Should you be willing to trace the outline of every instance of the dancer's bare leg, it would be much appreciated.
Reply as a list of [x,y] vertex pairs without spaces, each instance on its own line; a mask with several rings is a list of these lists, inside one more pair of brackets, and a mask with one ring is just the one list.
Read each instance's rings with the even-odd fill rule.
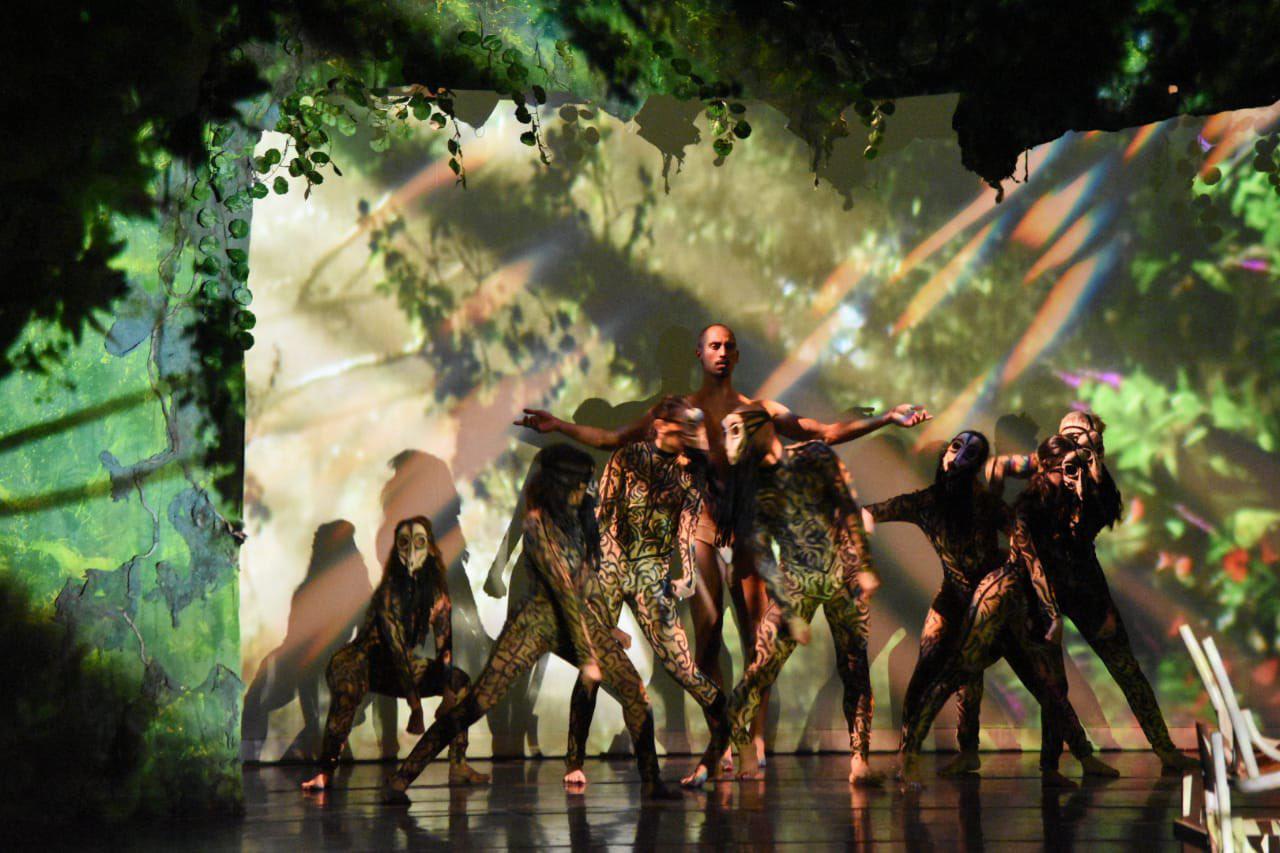
[[[723,602],[724,580],[722,565],[715,547],[710,543],[699,538],[695,544],[695,557],[699,580],[697,590],[691,601],[691,609],[694,631],[695,656],[697,667],[721,689],[725,691],[724,677],[720,664],[720,656],[723,649]],[[726,770],[732,770],[731,752],[726,751]],[[699,773],[699,768],[695,768],[694,774]]]
[[[738,625],[744,658],[744,666],[749,666],[753,660],[756,646],[755,639],[756,630],[768,606],[768,595],[764,581],[755,570],[754,562],[748,554],[741,557],[735,552],[734,565],[734,580],[731,586],[731,596],[735,609],[735,619]],[[766,763],[765,730],[769,706],[770,690],[766,689],[761,697],[760,704],[752,719],[750,727],[751,740],[755,749],[757,762],[763,767]]]

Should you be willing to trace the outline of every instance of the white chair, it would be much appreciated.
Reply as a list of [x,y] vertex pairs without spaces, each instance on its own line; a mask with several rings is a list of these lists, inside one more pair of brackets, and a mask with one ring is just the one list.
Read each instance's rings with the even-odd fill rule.
[[1259,737],[1252,713],[1241,710],[1221,656],[1212,637],[1207,637],[1202,643],[1206,657],[1219,688],[1229,718],[1234,739],[1234,762],[1242,778],[1237,781],[1242,790],[1257,791],[1272,790],[1280,786],[1280,772],[1260,775],[1255,752],[1255,747],[1265,755],[1279,761],[1275,742],[1268,739],[1254,740],[1255,736]]
[[1218,731],[1212,731],[1203,723],[1197,722],[1197,736],[1204,788],[1204,838],[1213,853],[1231,853],[1248,850],[1269,851],[1280,850],[1280,837],[1277,833],[1277,822],[1267,819],[1243,818],[1232,815],[1232,797],[1230,776],[1228,772],[1223,735]]
[[1227,753],[1234,753],[1234,739],[1231,719],[1215,676],[1203,649],[1189,626],[1185,624],[1179,627],[1179,632],[1187,648],[1196,670],[1202,682],[1214,710],[1219,729],[1223,735]]

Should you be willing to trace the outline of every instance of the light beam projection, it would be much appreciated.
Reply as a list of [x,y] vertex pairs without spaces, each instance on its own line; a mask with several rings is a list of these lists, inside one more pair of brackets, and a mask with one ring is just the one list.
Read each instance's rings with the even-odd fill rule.
[[1000,371],[1000,386],[1007,386],[1014,381],[1043,354],[1060,339],[1110,274],[1118,257],[1117,247],[1112,243],[1069,268],[1054,285],[1029,326],[1013,348]]
[[1047,272],[1058,268],[1075,258],[1084,246],[1110,226],[1114,209],[1113,205],[1107,204],[1102,207],[1091,210],[1076,220],[1036,261],[1023,277],[1023,284],[1028,285]]
[[892,326],[891,334],[896,335],[914,326],[938,305],[976,264],[988,242],[996,223],[988,223],[962,248],[923,286],[919,289]]
[[1065,186],[1045,194],[1035,201],[1014,229],[1010,239],[1032,248],[1040,248],[1070,222],[1091,199],[1099,185],[1109,173],[1108,163],[1104,160],[1086,170]]

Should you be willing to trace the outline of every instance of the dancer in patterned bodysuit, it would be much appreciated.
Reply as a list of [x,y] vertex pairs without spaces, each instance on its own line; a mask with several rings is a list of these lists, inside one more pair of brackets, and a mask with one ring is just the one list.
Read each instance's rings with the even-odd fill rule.
[[[1197,765],[1195,760],[1179,751],[1171,739],[1153,691],[1134,654],[1122,619],[1114,601],[1095,550],[1095,536],[1118,520],[1123,512],[1120,492],[1105,465],[1105,448],[1102,436],[1106,426],[1097,415],[1072,411],[1061,420],[1058,433],[1076,444],[1085,462],[1082,468],[1089,475],[1081,478],[1084,501],[1079,509],[1073,535],[1053,535],[1042,558],[1049,581],[1062,613],[1070,620],[1104,664],[1119,687],[1167,774],[1179,774]],[[1065,666],[1060,654],[1055,661],[1065,680]]]
[[591,685],[601,682],[620,703],[634,745],[645,797],[663,799],[672,797],[659,778],[653,718],[643,683],[617,640],[587,601],[599,596],[595,576],[601,555],[593,501],[587,494],[594,466],[589,455],[560,443],[541,450],[535,458],[536,469],[528,483],[522,563],[535,575],[534,591],[504,625],[486,665],[472,687],[447,713],[441,713],[383,789],[383,803],[408,804],[406,789],[445,745],[484,715],[500,700],[513,681],[549,651],[580,668],[580,677]]
[[[999,534],[1012,528],[1012,514],[1008,507],[983,484],[980,476],[989,456],[989,445],[983,433],[965,430],[952,439],[940,458],[933,486],[864,507],[864,517],[877,522],[914,522],[928,538],[943,566],[943,581],[928,614],[921,634],[920,653],[905,695],[902,716],[903,736],[915,726],[925,690],[942,675],[942,669],[959,647],[964,621],[976,588],[987,575],[1004,565],[1007,555],[999,542]],[[999,647],[1020,680],[1029,687],[1037,681],[1055,680],[1055,688],[1066,694],[1065,672],[1056,670],[1054,661],[1062,662],[1059,649],[1031,635],[1016,643],[1011,638]],[[959,755],[938,771],[944,776],[974,771],[981,765],[978,753],[979,711],[984,688],[981,676],[963,685],[957,693]],[[1082,729],[1069,732],[1074,752],[1088,774],[1115,776],[1115,772],[1092,756],[1092,747]],[[1046,763],[1056,767],[1056,757]]]
[[776,564],[766,543],[757,548],[758,567],[770,591],[770,602],[755,636],[755,654],[730,699],[730,719],[741,778],[763,778],[753,749],[749,749],[749,725],[761,700],[798,644],[809,642],[809,621],[822,606],[833,636],[837,669],[844,687],[843,707],[849,727],[851,754],[849,780],[857,785],[878,782],[867,763],[873,705],[867,651],[868,594],[878,583],[871,566],[866,539],[848,471],[828,445],[817,440],[785,448],[776,435],[767,409],[748,405],[724,419],[726,454],[733,467],[732,494],[721,529],[733,524],[735,537],[767,537],[778,546],[780,560]]
[[[700,784],[714,774],[728,744],[727,700],[721,689],[697,668],[677,610],[677,601],[693,594],[695,585],[694,532],[702,511],[703,480],[706,475],[705,443],[701,412],[675,396],[661,400],[655,410],[654,440],[626,445],[611,456],[600,479],[598,515],[602,556],[598,579],[601,596],[593,602],[604,625],[616,627],[624,601],[629,605],[656,657],[676,681],[699,702],[712,722],[710,743],[697,768],[683,782],[689,785]],[[580,680],[575,686],[571,706],[565,784],[576,787],[586,784],[583,761],[597,691]],[[678,547],[683,576],[673,583],[667,577],[670,554]]]
[[[366,620],[356,637],[332,656],[326,673],[331,699],[321,755],[322,771],[301,786],[307,791],[323,790],[329,785],[358,710],[368,691],[408,699],[411,710],[407,731],[412,734],[423,733],[422,696],[443,695],[442,711],[454,706],[457,697],[469,684],[467,674],[452,665],[451,605],[447,587],[445,563],[433,535],[431,521],[421,516],[403,520],[395,528],[394,549],[389,556],[381,583],[374,592]],[[488,777],[465,764],[467,740],[465,730],[454,738],[450,747],[450,782],[456,784],[488,782]],[[424,639],[428,629],[434,633],[437,657],[426,661],[411,653]]]
[[[1060,651],[1062,619],[1039,553],[1055,532],[1066,528],[1083,495],[1078,475],[1084,461],[1075,445],[1060,436],[1053,436],[1037,450],[1037,469],[1026,492],[1017,500],[1009,557],[1005,564],[985,577],[975,589],[956,650],[940,668],[940,675],[926,689],[915,718],[904,722],[899,778],[908,785],[919,785],[918,754],[924,738],[936,716],[952,693],[976,679],[1001,656],[1014,660],[1026,650],[1035,648],[1041,636]],[[1073,786],[1056,768],[1063,738],[1069,736],[1077,758],[1093,751],[1067,698],[1065,679],[1050,678],[1043,666],[1031,665],[1018,673],[1046,712],[1040,768],[1046,785]]]

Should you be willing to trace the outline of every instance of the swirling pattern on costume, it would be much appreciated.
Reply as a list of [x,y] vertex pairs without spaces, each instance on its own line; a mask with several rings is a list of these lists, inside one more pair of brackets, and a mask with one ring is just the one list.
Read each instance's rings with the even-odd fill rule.
[[[756,497],[757,564],[770,592],[770,603],[755,636],[755,657],[735,689],[729,703],[733,742],[740,750],[749,744],[749,725],[764,692],[772,685],[797,643],[783,627],[792,618],[810,621],[819,606],[823,607],[832,633],[837,667],[844,687],[843,706],[849,727],[851,751],[864,757],[869,753],[872,704],[867,648],[868,634],[868,605],[857,583],[858,572],[872,571],[869,550],[849,472],[832,449],[823,442],[811,441],[787,448],[783,461],[761,470]],[[779,561],[774,560],[767,539],[778,545]]]
[[600,599],[594,571],[588,559],[584,532],[574,518],[558,522],[532,510],[525,516],[523,566],[535,576],[531,593],[503,627],[488,660],[472,689],[448,712],[437,718],[395,773],[395,779],[406,788],[452,737],[478,720],[503,697],[513,681],[549,651],[578,667],[593,659],[599,664],[605,690],[621,704],[626,725],[631,734],[642,779],[647,782],[659,779],[652,712],[642,680],[622,648],[589,601]]
[[942,666],[939,676],[925,690],[916,717],[904,720],[901,750],[904,756],[918,753],[935,717],[953,692],[978,677],[993,663],[1003,656],[1041,705],[1043,722],[1041,768],[1056,769],[1064,737],[1068,739],[1074,754],[1081,758],[1092,753],[1092,747],[1067,696],[1065,672],[1061,670],[1061,650],[1043,640],[1050,623],[1058,617],[1058,605],[1049,588],[1033,534],[1033,513],[1027,500],[1018,501],[1009,557],[1004,565],[987,575],[977,586],[963,624],[959,646]]
[[[678,546],[684,583],[692,583],[695,577],[694,534],[702,508],[701,487],[683,457],[661,451],[651,442],[628,445],[612,454],[598,485],[602,559],[597,576],[599,594],[591,603],[603,624],[616,627],[624,601],[630,606],[657,659],[671,676],[707,710],[712,735],[703,761],[715,761],[727,745],[726,699],[720,688],[698,669],[677,609],[677,600],[669,591],[667,576],[670,554]],[[578,680],[572,694],[566,765],[570,770],[581,768],[597,694]]]
[[[443,584],[444,571],[441,566],[435,583],[424,577],[384,578],[375,591],[365,622],[352,641],[335,652],[326,669],[326,678],[330,692],[330,703],[321,753],[321,766],[332,772],[353,726],[355,717],[368,692],[403,698],[444,695],[447,689],[457,696],[469,685],[465,671],[447,664],[445,652],[432,659],[424,659],[412,653],[413,640],[423,634],[417,601],[421,595],[435,593],[430,619],[438,650],[450,648],[449,616],[451,603]],[[464,761],[468,734],[462,730],[450,744],[450,765],[459,765]]]

